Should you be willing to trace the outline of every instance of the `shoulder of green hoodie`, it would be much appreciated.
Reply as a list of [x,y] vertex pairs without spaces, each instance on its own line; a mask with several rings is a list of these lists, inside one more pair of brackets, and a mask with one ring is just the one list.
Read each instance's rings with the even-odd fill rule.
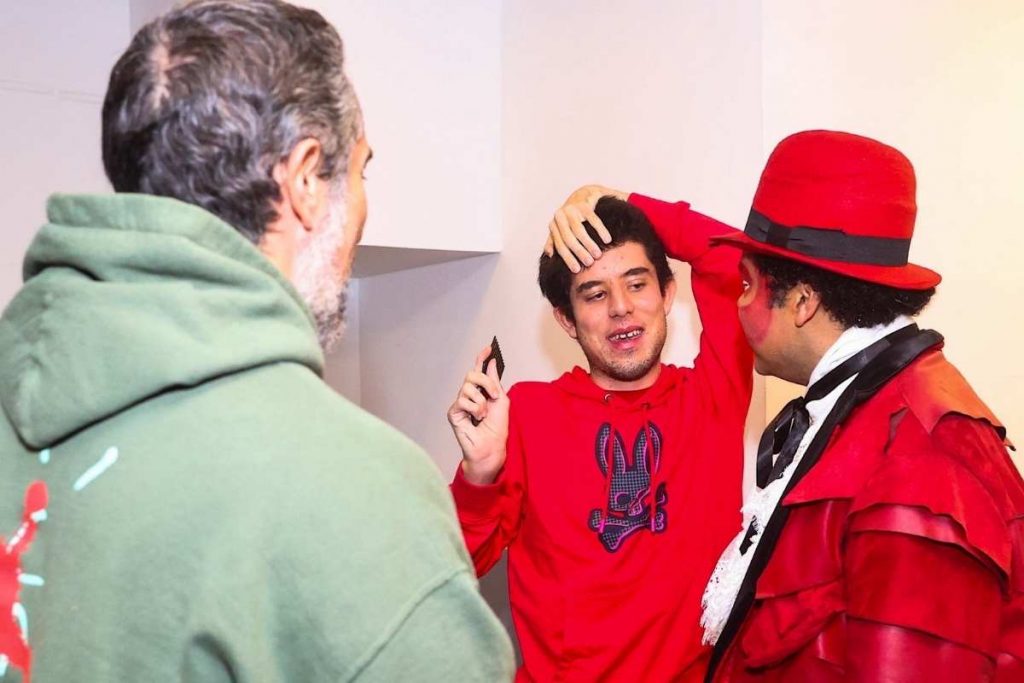
[[[283,366],[253,373],[267,375],[224,382],[223,395],[213,386],[208,406],[203,399],[176,419],[162,415],[169,438],[177,426],[195,425],[219,403],[260,401],[258,410],[220,410],[213,427],[231,434],[259,422],[243,444],[233,438],[218,453],[237,462],[221,464],[211,476],[223,480],[231,471],[244,472],[238,484],[249,496],[233,496],[227,504],[242,508],[224,513],[232,519],[223,536],[241,541],[216,550],[226,580],[224,585],[206,584],[208,604],[222,607],[209,617],[214,624],[243,610],[246,617],[231,644],[255,681],[268,671],[277,671],[281,680],[329,681],[460,680],[493,682],[512,678],[512,650],[507,634],[481,598],[454,515],[453,506],[435,466],[417,446],[384,423],[341,398],[303,368]],[[247,540],[258,539],[265,564],[239,572],[235,560],[247,551]],[[275,598],[270,604],[253,604],[252,595],[263,591]],[[265,462],[253,462],[252,454],[259,449]],[[250,578],[239,586],[240,575]]]

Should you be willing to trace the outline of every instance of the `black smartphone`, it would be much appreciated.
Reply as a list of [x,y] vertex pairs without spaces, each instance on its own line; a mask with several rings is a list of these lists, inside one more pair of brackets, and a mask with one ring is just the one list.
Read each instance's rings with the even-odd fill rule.
[[[504,374],[505,364],[497,338],[494,336],[491,343],[491,349],[490,353],[483,362],[480,370],[485,373],[490,362],[494,360],[496,364],[496,369],[500,380]],[[478,387],[487,399],[491,398],[483,387]],[[471,420],[475,427],[480,422],[475,418],[471,416]]]

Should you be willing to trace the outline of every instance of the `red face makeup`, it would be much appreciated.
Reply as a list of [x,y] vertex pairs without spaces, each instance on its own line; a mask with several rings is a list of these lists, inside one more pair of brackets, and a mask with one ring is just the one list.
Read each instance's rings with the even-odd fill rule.
[[763,344],[770,331],[773,317],[773,310],[770,299],[770,291],[763,277],[748,257],[744,257],[740,263],[740,270],[744,285],[744,291],[737,301],[739,318],[748,342],[755,351],[759,346]]
[[777,354],[785,348],[781,325],[781,309],[772,306],[771,292],[766,279],[757,268],[749,256],[744,256],[740,264],[741,276],[744,282],[744,291],[737,301],[739,321],[755,357],[755,369],[761,374],[775,374],[771,368],[773,359],[777,361]]

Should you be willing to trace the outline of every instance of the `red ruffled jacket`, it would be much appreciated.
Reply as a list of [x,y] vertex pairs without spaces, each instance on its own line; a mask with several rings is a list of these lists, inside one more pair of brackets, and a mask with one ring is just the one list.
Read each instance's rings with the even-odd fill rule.
[[776,548],[757,585],[755,603],[717,668],[714,680],[720,683],[773,683],[850,681],[921,682],[1024,681],[1024,485],[999,435],[999,423],[938,349],[923,354],[856,410],[835,433],[818,463],[782,502],[792,510]]

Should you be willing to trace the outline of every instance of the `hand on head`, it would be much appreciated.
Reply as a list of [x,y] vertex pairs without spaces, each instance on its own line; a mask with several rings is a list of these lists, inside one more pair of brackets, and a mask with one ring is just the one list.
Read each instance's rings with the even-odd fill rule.
[[551,256],[557,251],[572,273],[578,273],[582,268],[590,266],[602,253],[601,248],[587,232],[584,222],[589,224],[605,244],[611,242],[611,235],[594,210],[599,200],[604,196],[613,196],[625,201],[629,198],[627,193],[599,185],[586,185],[571,193],[564,203],[555,213],[549,224],[549,235],[544,248],[545,253]]

